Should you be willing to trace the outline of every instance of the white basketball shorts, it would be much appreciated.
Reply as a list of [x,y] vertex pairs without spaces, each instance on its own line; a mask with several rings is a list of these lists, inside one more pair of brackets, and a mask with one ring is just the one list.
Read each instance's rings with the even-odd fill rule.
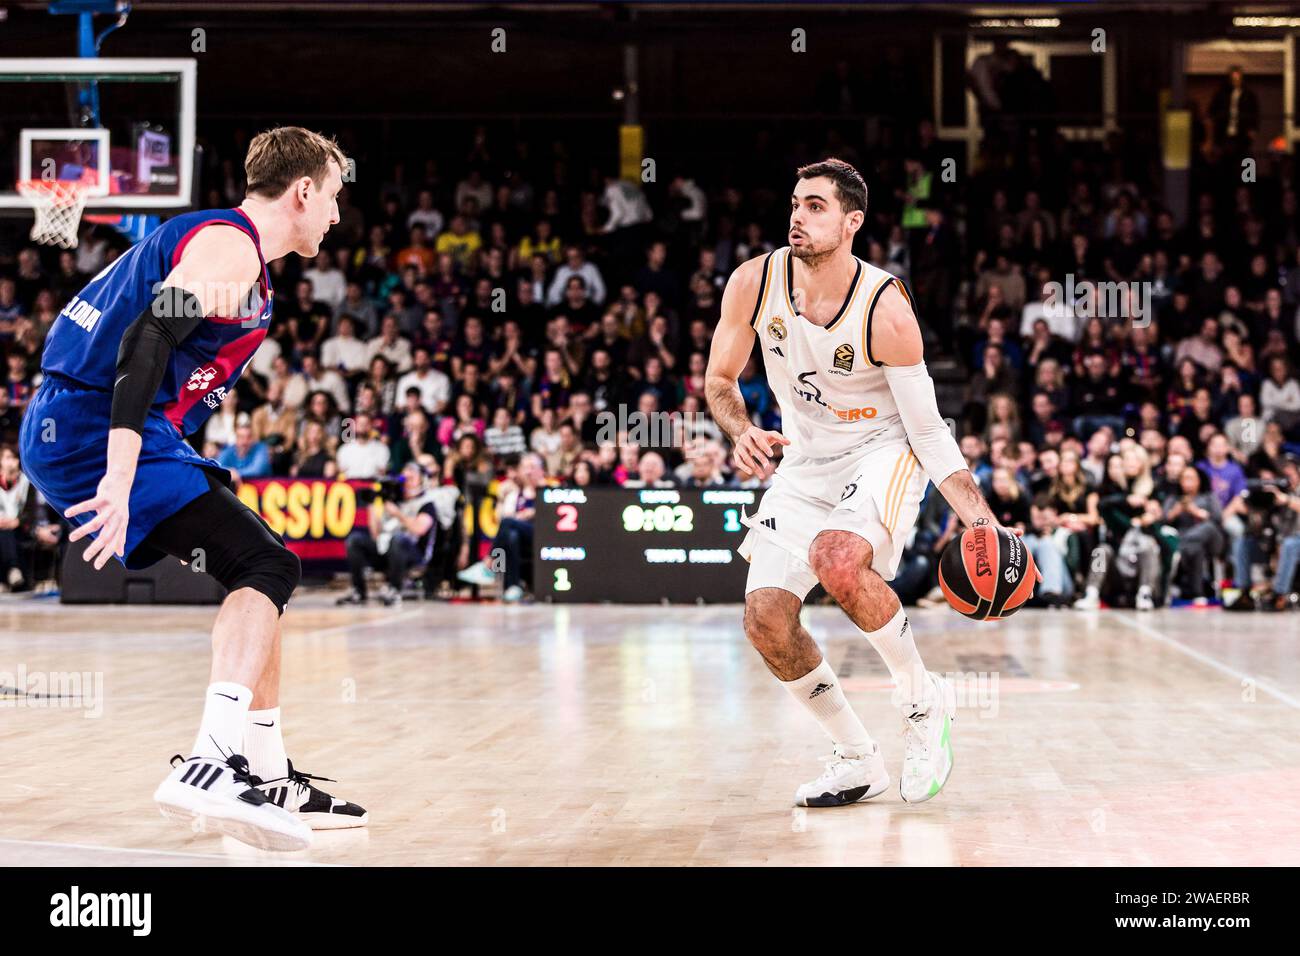
[[789,590],[802,600],[818,582],[809,563],[809,548],[818,534],[825,530],[847,531],[866,539],[873,548],[872,568],[886,580],[893,579],[906,541],[917,516],[928,479],[907,443],[897,441],[834,459],[809,459],[790,455],[779,464],[771,486],[764,494],[755,513],[741,519],[750,528],[737,551],[750,563],[745,593],[769,586]]

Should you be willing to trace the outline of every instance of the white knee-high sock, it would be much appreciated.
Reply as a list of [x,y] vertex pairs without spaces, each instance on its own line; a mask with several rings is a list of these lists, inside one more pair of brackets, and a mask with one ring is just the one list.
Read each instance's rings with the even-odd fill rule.
[[233,682],[216,682],[208,686],[201,725],[190,755],[223,758],[242,753],[245,718],[252,701],[252,691],[248,688]]
[[898,699],[907,703],[922,701],[928,686],[925,667],[913,640],[912,630],[902,606],[896,613],[879,631],[861,631],[877,651],[887,666],[898,689]]
[[795,680],[780,682],[791,694],[818,722],[824,731],[846,756],[859,756],[869,754],[876,745],[847,701],[837,676],[824,658],[819,665],[806,675]]
[[245,755],[249,761],[251,773],[266,781],[283,779],[288,773],[288,762],[282,735],[280,707],[260,710],[250,710],[245,724],[244,739]]

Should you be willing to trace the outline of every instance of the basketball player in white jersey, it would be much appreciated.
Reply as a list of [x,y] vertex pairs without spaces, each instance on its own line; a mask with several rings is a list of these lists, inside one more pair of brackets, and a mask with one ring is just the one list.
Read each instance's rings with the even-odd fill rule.
[[[909,297],[898,278],[854,257],[851,242],[865,219],[866,184],[852,165],[832,159],[800,169],[791,202],[789,246],[740,265],[728,281],[708,363],[706,391],[714,419],[733,438],[736,469],[771,481],[739,551],[749,562],[744,618],[745,633],[773,673],[832,738],[835,753],[819,778],[798,788],[795,800],[801,806],[841,806],[876,796],[891,783],[879,749],[849,705],[834,671],[798,619],[803,599],[819,581],[882,656],[897,686],[892,701],[903,717],[906,753],[900,784],[902,800],[919,803],[939,794],[952,769],[951,729],[956,696],[949,682],[925,669],[900,602],[886,582],[893,578],[928,480],[933,480],[964,524],[995,520],[936,405],[933,384],[923,361],[921,333]],[[750,420],[737,381],[757,338],[782,418],[782,433],[760,429]]]

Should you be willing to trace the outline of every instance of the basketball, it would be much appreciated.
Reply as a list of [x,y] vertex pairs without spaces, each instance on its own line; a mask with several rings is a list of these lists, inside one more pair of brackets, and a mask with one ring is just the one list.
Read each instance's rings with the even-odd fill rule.
[[940,586],[950,606],[968,618],[983,621],[999,620],[1009,616],[1021,607],[1033,594],[1036,571],[1032,556],[1018,536],[1004,528],[996,528],[986,523],[977,523],[948,544],[941,557],[938,578]]

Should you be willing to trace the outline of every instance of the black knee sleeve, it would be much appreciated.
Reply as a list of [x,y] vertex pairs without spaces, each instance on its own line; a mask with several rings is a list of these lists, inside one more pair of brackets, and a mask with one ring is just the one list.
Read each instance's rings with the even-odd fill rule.
[[282,615],[289,600],[301,579],[301,566],[299,558],[285,547],[278,535],[273,535],[275,543],[260,543],[257,547],[235,556],[234,564],[219,574],[215,571],[210,571],[230,591],[245,587],[249,587],[267,596]]
[[264,594],[282,614],[301,577],[301,565],[297,556],[286,548],[281,537],[215,477],[209,476],[210,490],[158,524],[145,540],[147,546],[176,557],[209,574],[230,591],[247,587]]

